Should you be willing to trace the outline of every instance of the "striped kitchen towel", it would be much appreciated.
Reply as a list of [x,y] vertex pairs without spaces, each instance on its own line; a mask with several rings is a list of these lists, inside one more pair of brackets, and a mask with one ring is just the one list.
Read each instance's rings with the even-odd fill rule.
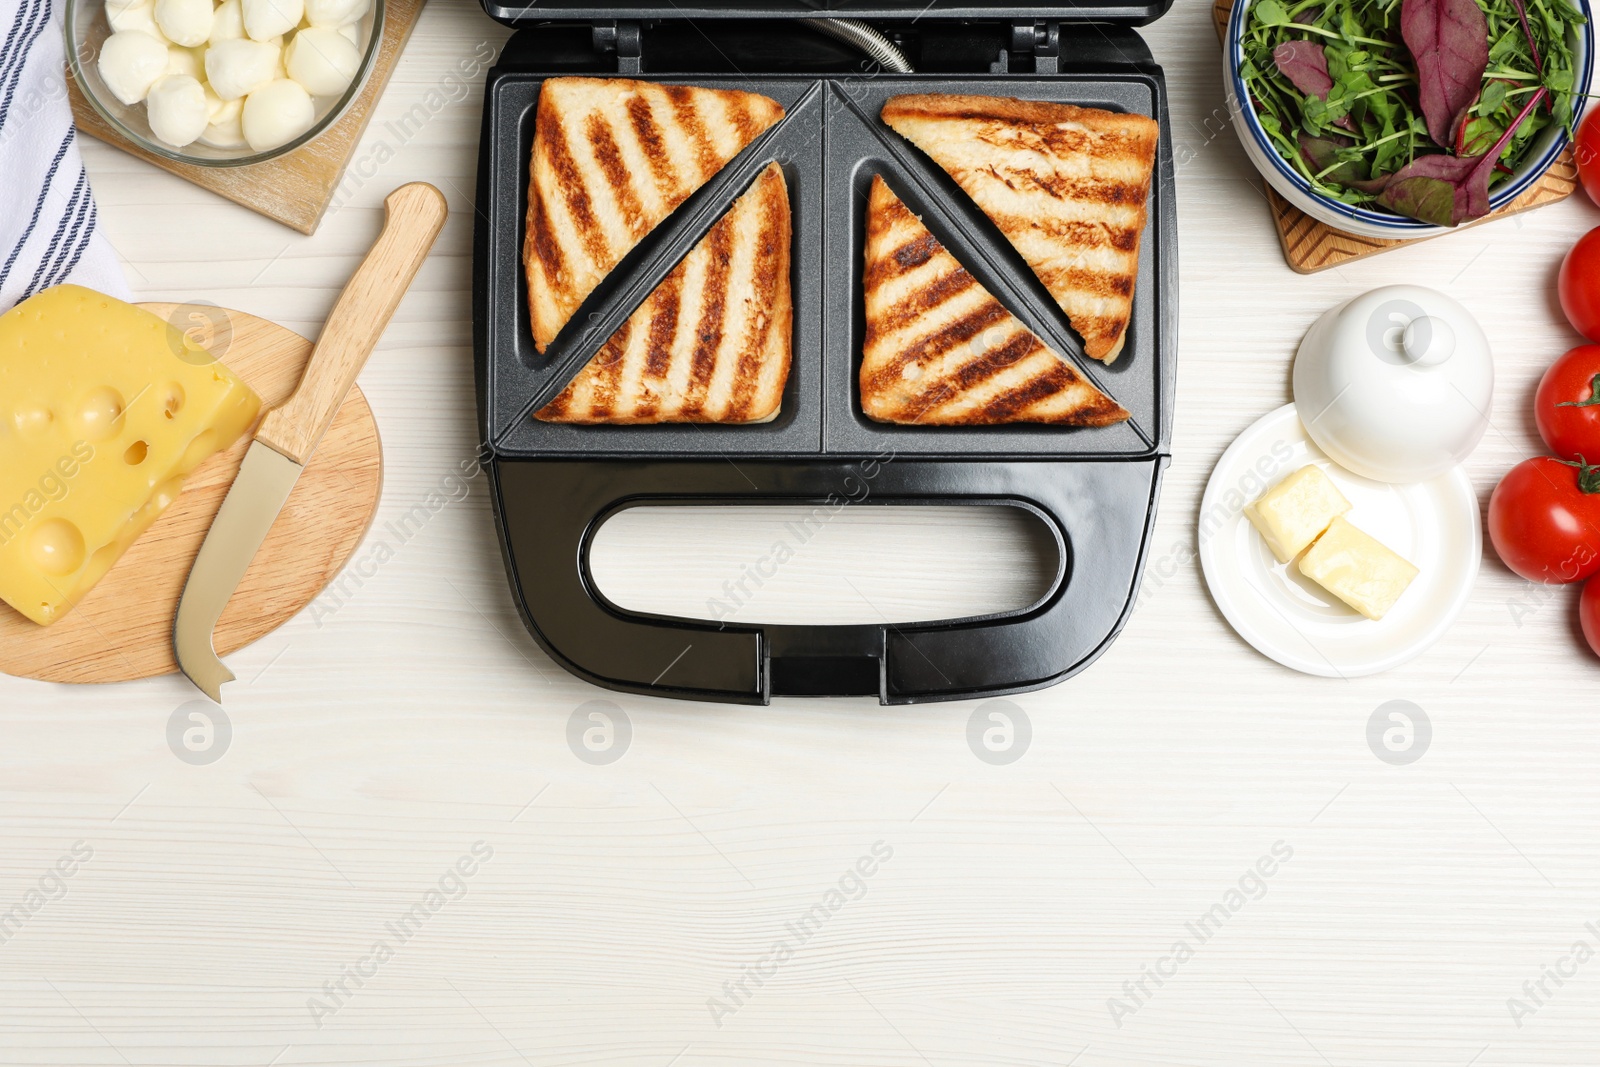
[[125,299],[128,287],[116,257],[99,228],[96,207],[76,142],[77,136],[66,95],[62,23],[58,0],[0,0],[0,127],[0,288],[0,312],[52,285],[70,281]]

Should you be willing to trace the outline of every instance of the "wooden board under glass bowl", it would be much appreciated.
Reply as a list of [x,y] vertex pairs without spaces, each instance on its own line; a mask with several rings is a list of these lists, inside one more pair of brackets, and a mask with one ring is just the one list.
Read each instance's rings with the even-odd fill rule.
[[378,99],[387,84],[422,9],[424,0],[385,0],[383,37],[366,83],[343,116],[318,137],[293,152],[260,163],[233,167],[204,167],[167,159],[134,145],[108,124],[85,98],[67,69],[66,79],[73,116],[79,130],[225,198],[308,235],[313,234],[336,193]]

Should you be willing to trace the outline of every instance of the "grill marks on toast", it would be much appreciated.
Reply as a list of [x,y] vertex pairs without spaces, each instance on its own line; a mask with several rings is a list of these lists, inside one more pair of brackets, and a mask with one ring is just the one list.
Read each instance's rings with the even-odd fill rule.
[[565,389],[534,416],[543,421],[590,424],[635,424],[675,422],[736,423],[765,421],[777,415],[791,362],[792,302],[790,287],[791,212],[782,169],[773,162],[623,324]]
[[629,79],[555,78],[543,82],[536,111],[523,257],[528,280],[530,314],[536,348],[542,353],[587,296],[641,239],[759,135],[783,117],[783,108],[774,100],[756,93],[686,86],[668,86]]
[[731,233],[728,227],[717,227],[705,238],[709,252],[709,261],[703,288],[704,296],[689,363],[689,381],[683,414],[693,420],[702,416],[724,336],[724,324],[731,255]]
[[1159,125],[1148,117],[1059,104],[997,97],[927,94],[891,97],[882,110],[882,119],[935,160],[994,222],[1046,286],[1085,343],[1086,354],[1109,363],[1120,353],[1131,314],[1140,238],[1145,225],[1150,184],[1159,136]]
[[627,230],[636,241],[648,232],[649,226],[643,205],[638,194],[633,187],[632,180],[610,127],[603,119],[596,115],[591,115],[584,126],[594,157],[608,184]]
[[1126,420],[1130,414],[1093,386],[1014,317],[943,247],[879,176],[873,178],[866,223],[864,286],[866,335],[859,379],[863,411],[877,421],[905,424],[972,426],[1024,421],[1096,427]]

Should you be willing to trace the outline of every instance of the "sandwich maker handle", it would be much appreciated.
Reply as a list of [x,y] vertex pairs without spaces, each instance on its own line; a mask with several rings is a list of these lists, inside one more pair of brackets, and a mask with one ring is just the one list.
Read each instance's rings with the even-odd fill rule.
[[[530,630],[550,655],[579,676],[612,689],[681,698],[764,704],[774,695],[877,696],[883,704],[968,698],[1041,688],[1086,667],[1120,628],[1132,606],[1165,456],[1112,463],[1002,462],[975,468],[966,462],[899,459],[884,463],[743,461],[736,467],[721,460],[493,459],[491,465],[498,524],[514,596]],[[587,568],[592,537],[611,515],[634,506],[821,504],[842,499],[854,506],[885,504],[1006,504],[1029,509],[1054,532],[1062,553],[1057,583],[1040,602],[1018,613],[926,623],[847,625],[776,625],[717,622],[654,615],[618,608],[599,593]]]

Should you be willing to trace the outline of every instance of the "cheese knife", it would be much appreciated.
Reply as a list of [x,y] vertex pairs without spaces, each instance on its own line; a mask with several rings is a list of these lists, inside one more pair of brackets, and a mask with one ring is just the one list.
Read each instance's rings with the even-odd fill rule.
[[332,308],[294,395],[262,417],[255,438],[193,564],[180,600],[173,628],[174,655],[182,673],[213,700],[220,703],[222,684],[236,677],[214,654],[213,629],[307,464],[432,246],[447,216],[446,202],[436,187],[420,182],[402,186],[387,197],[385,227]]

